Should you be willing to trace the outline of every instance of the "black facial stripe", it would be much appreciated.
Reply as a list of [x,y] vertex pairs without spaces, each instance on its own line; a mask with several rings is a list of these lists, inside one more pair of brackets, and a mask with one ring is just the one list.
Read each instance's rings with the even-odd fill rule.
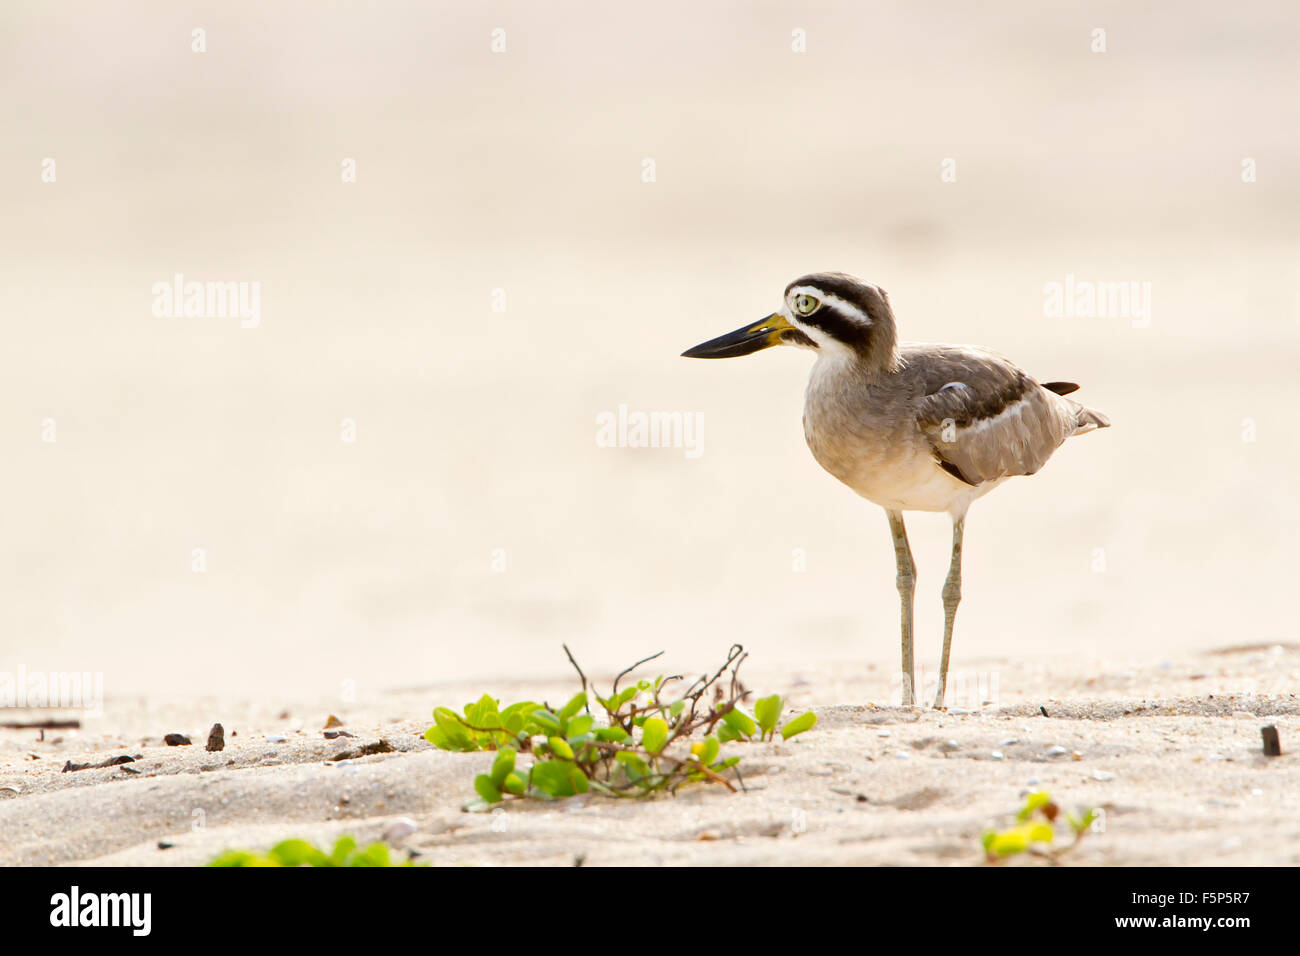
[[840,273],[815,273],[796,279],[786,287],[785,293],[787,297],[794,288],[802,286],[810,289],[810,294],[817,295],[817,289],[832,294],[861,310],[874,323],[881,322],[889,309],[883,294],[874,288],[851,277]]
[[815,348],[818,347],[814,340],[798,329],[782,330],[781,337],[784,342]]
[[865,348],[869,340],[871,331],[870,326],[865,326],[855,319],[839,312],[833,303],[824,301],[821,307],[808,316],[796,316],[798,322],[817,328],[839,342],[856,349]]

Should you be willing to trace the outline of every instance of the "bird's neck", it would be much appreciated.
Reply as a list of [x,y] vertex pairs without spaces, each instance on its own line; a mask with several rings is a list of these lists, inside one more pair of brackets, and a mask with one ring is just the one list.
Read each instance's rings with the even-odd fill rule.
[[890,376],[898,370],[899,362],[896,331],[892,323],[880,322],[874,326],[866,343],[837,357],[842,365],[841,374],[850,375],[866,384],[873,384]]

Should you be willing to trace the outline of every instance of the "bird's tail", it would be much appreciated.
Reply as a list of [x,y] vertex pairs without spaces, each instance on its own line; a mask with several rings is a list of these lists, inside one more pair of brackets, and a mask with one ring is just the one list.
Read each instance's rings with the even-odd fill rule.
[[1074,434],[1082,434],[1097,429],[1110,427],[1111,423],[1109,418],[1105,414],[1075,403],[1077,428]]

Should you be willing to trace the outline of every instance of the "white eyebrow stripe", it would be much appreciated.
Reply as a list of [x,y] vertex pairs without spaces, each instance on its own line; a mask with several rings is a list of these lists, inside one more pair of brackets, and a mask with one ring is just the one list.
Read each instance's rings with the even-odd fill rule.
[[813,286],[799,286],[791,289],[789,294],[790,298],[802,294],[812,295],[824,304],[833,304],[838,311],[864,326],[869,326],[873,324],[869,316],[855,305],[832,293],[828,293]]

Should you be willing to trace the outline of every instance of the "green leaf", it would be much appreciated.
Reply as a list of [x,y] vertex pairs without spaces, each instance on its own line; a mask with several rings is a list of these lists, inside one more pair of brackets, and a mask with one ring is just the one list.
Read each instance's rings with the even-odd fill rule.
[[455,750],[450,744],[445,734],[436,725],[431,727],[424,733],[424,738],[435,747],[445,750]]
[[510,773],[505,779],[502,785],[502,789],[514,795],[523,795],[526,789],[525,781],[516,773]]
[[615,757],[616,761],[623,765],[626,775],[630,781],[636,782],[648,776],[649,769],[645,761],[636,754],[625,752],[618,752]]
[[1054,838],[1054,831],[1051,825],[1046,823],[1038,823],[1028,827],[1026,834],[1027,840],[1035,842],[1052,842]]
[[581,771],[575,767],[569,774],[569,779],[571,786],[575,793],[580,794],[588,792],[588,779]]
[[269,856],[277,865],[287,867],[308,866],[331,866],[330,860],[321,850],[306,841],[299,839],[288,839],[277,844],[270,849]]
[[460,718],[452,711],[446,708],[436,708],[433,715],[438,728],[445,737],[452,750],[469,751],[477,750],[478,746],[470,739]]
[[571,796],[575,794],[574,786],[569,777],[573,765],[556,761],[543,761],[534,765],[530,779],[533,786],[543,793],[554,798]]
[[500,802],[503,798],[497,786],[489,775],[485,774],[478,774],[474,781],[474,787],[478,794],[488,803],[495,803]]
[[475,727],[482,728],[489,728],[502,726],[498,709],[498,701],[485,693],[476,703],[465,705],[464,712],[468,723]]
[[817,724],[817,716],[811,712],[807,712],[788,722],[782,727],[781,734],[783,739],[787,740],[796,735],[811,729]]
[[613,698],[612,702],[614,706],[609,708],[611,712],[618,713],[625,704],[637,697],[639,693],[638,688],[634,687],[626,688]]
[[681,714],[685,707],[685,700],[680,700],[675,702],[670,706],[669,711],[671,716],[676,717]]
[[381,842],[377,842],[372,844],[352,860],[350,865],[354,867],[390,867],[391,865],[388,846]]
[[507,778],[514,770],[516,759],[516,751],[508,746],[500,751],[493,764],[490,774],[490,779],[494,787],[499,789]]
[[[208,865],[222,867],[276,867],[280,866],[345,867],[362,867],[366,866],[389,867],[394,865],[390,860],[388,847],[382,843],[374,843],[358,853],[355,838],[345,835],[337,841],[329,854],[302,839],[289,839],[276,844],[265,856],[245,851],[227,851],[211,861]],[[399,865],[414,866],[409,860]]]
[[626,741],[630,735],[620,727],[608,727],[598,729],[595,734],[597,741],[619,743]]
[[1028,845],[1026,835],[1016,830],[1012,830],[1002,833],[995,834],[993,839],[986,847],[990,852],[999,857],[1005,857],[1025,851]]
[[1031,793],[1027,796],[1025,807],[1018,813],[1018,818],[1023,821],[1028,819],[1037,810],[1051,803],[1049,794],[1043,791],[1036,791]]
[[208,867],[245,867],[274,866],[279,865],[268,860],[264,860],[251,852],[234,850],[222,853],[208,863]]
[[754,706],[754,715],[764,735],[771,734],[775,729],[781,713],[783,702],[779,694],[756,700]]
[[735,707],[724,715],[723,722],[736,733],[738,738],[751,738],[757,733],[757,726],[752,718],[739,709],[739,707]]
[[501,710],[500,715],[503,720],[503,727],[508,719],[517,716],[521,717],[525,719],[529,718],[534,711],[538,709],[539,705],[530,701],[522,701],[511,705]]
[[342,866],[345,860],[356,850],[357,844],[353,837],[346,835],[338,839],[332,850],[330,856],[335,866]]
[[642,728],[642,747],[651,753],[659,754],[667,743],[668,727],[665,721],[657,717],[653,717],[646,720]]
[[575,737],[579,737],[584,735],[590,730],[594,723],[594,719],[590,714],[577,716],[569,720],[566,730],[566,737],[572,742]]
[[580,710],[587,706],[587,696],[585,692],[582,692],[573,697],[560,712],[559,716],[562,722],[569,720],[578,714]]
[[561,759],[570,761],[574,759],[574,752],[568,742],[562,738],[557,736],[552,736],[548,738],[548,743],[553,753]]
[[720,742],[716,736],[708,736],[704,741],[693,744],[691,750],[693,756],[706,767],[710,767],[717,759],[720,747]]
[[1094,807],[1089,809],[1080,817],[1076,816],[1072,813],[1067,813],[1067,819],[1073,831],[1077,834],[1081,834],[1090,827],[1093,822],[1099,817]]
[[539,708],[531,714],[532,722],[538,726],[542,732],[548,735],[557,734],[560,732],[561,728],[560,722],[556,714],[543,708]]

